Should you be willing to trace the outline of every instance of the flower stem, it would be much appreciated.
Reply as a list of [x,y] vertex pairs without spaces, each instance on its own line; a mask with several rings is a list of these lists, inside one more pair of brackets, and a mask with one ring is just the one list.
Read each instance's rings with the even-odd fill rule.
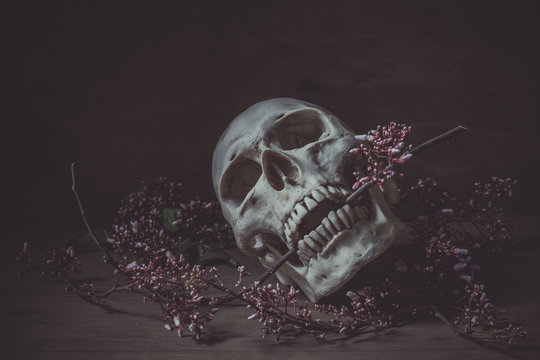
[[89,235],[95,244],[98,248],[104,255],[107,263],[111,264],[116,268],[118,267],[119,263],[110,255],[106,249],[102,247],[102,246],[93,232],[87,220],[85,212],[81,201],[78,195],[75,179],[75,163],[71,163],[72,190],[78,205],[83,222],[87,230]]

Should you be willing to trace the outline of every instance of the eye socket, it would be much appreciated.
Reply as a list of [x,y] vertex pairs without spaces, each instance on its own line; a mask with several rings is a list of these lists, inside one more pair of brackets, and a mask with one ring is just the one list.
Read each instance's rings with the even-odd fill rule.
[[282,149],[287,150],[295,149],[303,147],[320,139],[324,133],[325,127],[320,118],[320,114],[314,110],[302,110],[291,114],[279,121],[279,123],[276,127],[277,138],[281,145]]
[[244,158],[235,160],[233,164],[227,169],[220,183],[220,191],[221,195],[224,199],[233,201],[236,206],[240,205],[250,191],[256,184],[262,173],[261,166],[256,162],[252,160]]

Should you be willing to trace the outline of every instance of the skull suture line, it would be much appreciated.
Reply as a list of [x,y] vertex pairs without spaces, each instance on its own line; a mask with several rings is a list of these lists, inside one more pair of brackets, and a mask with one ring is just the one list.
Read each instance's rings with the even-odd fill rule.
[[265,267],[271,266],[294,244],[298,245],[297,255],[279,268],[276,274],[281,283],[296,285],[314,302],[338,290],[364,266],[387,249],[403,225],[391,212],[385,199],[396,202],[396,186],[385,186],[385,195],[375,186],[366,192],[352,206],[348,205],[332,211],[351,191],[352,172],[359,163],[358,155],[349,154],[350,149],[359,145],[352,132],[336,116],[317,106],[297,99],[279,98],[257,103],[236,117],[219,139],[213,157],[212,171],[214,187],[226,219],[231,225],[239,248],[248,255],[257,257]]

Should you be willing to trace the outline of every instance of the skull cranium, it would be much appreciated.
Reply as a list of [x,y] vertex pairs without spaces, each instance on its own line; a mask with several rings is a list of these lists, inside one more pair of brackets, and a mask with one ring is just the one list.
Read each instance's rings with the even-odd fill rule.
[[239,248],[248,255],[256,256],[266,268],[271,266],[291,247],[298,246],[297,255],[279,268],[276,274],[281,282],[298,286],[314,302],[338,290],[364,266],[388,248],[402,224],[391,212],[383,194],[376,186],[368,190],[353,205],[338,206],[350,192],[352,172],[360,160],[348,152],[359,144],[352,131],[334,115],[315,105],[295,99],[279,98],[257,103],[236,117],[219,139],[213,157],[212,171],[214,187],[226,219],[231,225]]

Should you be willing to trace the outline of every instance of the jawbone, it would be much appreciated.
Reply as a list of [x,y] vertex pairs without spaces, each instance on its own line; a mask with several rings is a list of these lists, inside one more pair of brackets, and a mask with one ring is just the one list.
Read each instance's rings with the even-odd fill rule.
[[[276,273],[280,281],[288,284],[295,283],[306,295],[312,302],[316,302],[322,298],[335,292],[354,276],[359,270],[382,254],[391,244],[396,237],[399,230],[404,227],[403,223],[392,214],[381,192],[373,188],[369,190],[372,197],[374,214],[369,221],[359,221],[351,228],[336,234],[323,250],[317,256],[310,259],[308,264],[304,266],[296,266],[288,262],[283,265]],[[268,254],[275,259],[260,259],[264,263],[274,263],[281,255],[273,250],[274,254]]]

